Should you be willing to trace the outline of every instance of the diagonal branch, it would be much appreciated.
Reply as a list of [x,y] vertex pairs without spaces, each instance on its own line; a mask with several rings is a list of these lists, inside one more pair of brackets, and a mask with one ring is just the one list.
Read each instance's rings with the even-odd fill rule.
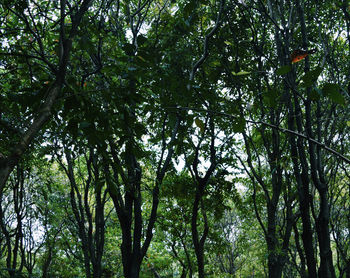
[[223,11],[223,8],[225,4],[225,0],[221,0],[220,4],[219,11],[214,27],[212,29],[205,37],[203,45],[203,51],[202,55],[196,63],[194,64],[190,74],[190,81],[193,81],[194,77],[195,74],[197,70],[203,63],[208,56],[209,54],[209,48],[208,43],[209,45],[209,40],[214,34],[220,26],[221,24],[221,19]]
[[[310,142],[315,144],[333,154],[337,156],[347,163],[350,164],[350,158],[347,157],[343,155],[335,150],[316,140],[305,135],[292,130],[280,127],[263,121],[259,121],[247,120],[245,121],[247,122],[258,125],[259,124],[267,126],[282,132],[291,134],[309,141]],[[182,107],[165,107],[168,109],[190,110],[207,113],[214,114],[226,117],[237,120],[238,118],[239,117],[223,112],[215,111],[206,109],[202,109]]]

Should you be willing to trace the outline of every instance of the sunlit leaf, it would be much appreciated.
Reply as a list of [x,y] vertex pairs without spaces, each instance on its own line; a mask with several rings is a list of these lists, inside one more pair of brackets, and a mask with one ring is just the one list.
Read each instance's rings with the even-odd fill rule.
[[239,71],[241,72],[233,72],[231,73],[235,76],[240,76],[247,75],[251,74],[251,72],[243,71]]
[[205,128],[204,122],[198,118],[196,118],[195,121],[195,123],[202,133],[204,132]]

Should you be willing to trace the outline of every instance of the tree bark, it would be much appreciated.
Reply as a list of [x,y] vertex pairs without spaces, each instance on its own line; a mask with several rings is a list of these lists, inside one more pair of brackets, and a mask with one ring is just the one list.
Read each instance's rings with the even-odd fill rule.
[[318,236],[319,245],[320,251],[320,266],[318,272],[320,278],[335,278],[335,272],[334,268],[333,263],[332,253],[330,245],[329,217],[329,207],[327,197],[327,190],[321,190],[320,195],[320,211],[317,219],[316,220],[316,229]]

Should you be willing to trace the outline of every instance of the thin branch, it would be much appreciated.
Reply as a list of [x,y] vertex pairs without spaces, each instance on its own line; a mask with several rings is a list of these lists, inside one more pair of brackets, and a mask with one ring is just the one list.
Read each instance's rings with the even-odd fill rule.
[[[349,164],[350,164],[350,158],[347,157],[343,155],[335,150],[316,140],[305,135],[289,129],[283,128],[263,121],[259,121],[247,120],[245,121],[254,124],[259,124],[264,125],[285,133],[288,133],[307,140],[310,142],[315,144],[333,154],[339,157],[344,161]],[[238,117],[224,112],[215,111],[206,109],[201,109],[186,107],[165,107],[168,109],[191,110],[199,112],[203,112],[213,114],[224,116],[233,119],[238,119]]]
[[205,37],[203,45],[203,53],[201,57],[199,59],[194,65],[191,71],[190,76],[190,81],[193,81],[194,77],[194,75],[199,67],[201,66],[209,54],[208,50],[208,46],[209,40],[214,34],[221,24],[221,19],[223,11],[224,3],[225,5],[225,0],[221,0],[220,4],[219,11],[214,27],[212,29]]

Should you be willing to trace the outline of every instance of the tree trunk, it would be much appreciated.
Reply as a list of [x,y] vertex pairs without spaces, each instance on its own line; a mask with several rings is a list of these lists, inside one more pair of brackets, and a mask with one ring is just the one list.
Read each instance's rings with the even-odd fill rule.
[[346,278],[350,278],[350,261],[348,261],[346,267],[345,271],[346,275]]
[[268,206],[268,224],[267,235],[266,239],[268,252],[268,266],[269,278],[280,278],[282,275],[283,263],[282,259],[284,258],[279,254],[278,255],[279,250],[278,245],[279,247],[278,240],[276,237],[276,208],[270,204]]
[[[310,201],[309,187],[308,166],[303,142],[301,138],[296,139],[292,136],[290,136],[290,146],[293,165],[293,169],[296,179],[298,191],[298,195],[303,229],[302,234],[302,239],[305,252],[306,263],[308,270],[309,278],[317,278],[316,263],[314,252],[313,241],[310,214]],[[297,124],[299,133],[301,131],[302,125],[300,117],[295,115],[301,115],[300,105],[294,97],[295,111],[291,100],[289,101],[288,122],[288,126],[290,130],[295,130],[295,123]]]
[[[124,277],[127,278],[139,278],[139,274],[141,265],[141,261],[138,261],[135,257],[135,256],[130,255],[129,257],[124,259],[123,262],[123,267]],[[126,262],[124,261],[127,260]]]
[[335,278],[335,270],[334,270],[332,254],[330,243],[329,220],[329,207],[327,197],[327,190],[325,189],[320,191],[319,190],[321,200],[320,205],[320,210],[318,218],[316,220],[316,228],[318,236],[319,245],[320,251],[320,266],[318,272],[320,278]]
[[49,278],[50,276],[50,268],[52,261],[52,257],[53,247],[50,245],[47,252],[47,256],[44,261],[42,272],[42,278]]
[[193,204],[192,215],[191,226],[192,234],[192,238],[194,246],[197,261],[198,273],[198,277],[200,278],[204,278],[205,276],[204,265],[204,246],[205,240],[207,236],[208,230],[207,223],[205,223],[205,225],[203,233],[201,237],[199,237],[197,224],[198,218],[199,206],[204,192],[204,188],[205,184],[198,184],[197,187],[195,199]]
[[0,192],[4,188],[9,176],[12,171],[14,167],[14,164],[11,168],[9,161],[4,158],[0,158]]
[[96,230],[95,232],[94,239],[95,259],[93,263],[93,278],[97,278],[101,277],[102,273],[102,258],[104,250],[105,236],[105,230],[104,207],[104,201],[102,198],[101,186],[98,184],[96,185],[95,194],[96,205],[95,214],[95,226]]
[[180,278],[186,278],[187,273],[186,268],[187,267],[183,266],[182,271]]
[[268,266],[269,278],[278,278],[282,276],[282,274],[283,266],[279,263],[278,259],[279,260],[278,256],[270,256],[270,254],[269,253],[268,262]]
[[[313,143],[309,142],[309,150],[311,177],[314,184],[320,196],[320,209],[319,214],[316,220],[316,230],[318,237],[320,256],[320,266],[318,272],[319,278],[335,278],[335,272],[333,264],[332,253],[330,243],[329,220],[330,215],[328,202],[327,198],[328,188],[325,180],[322,162],[322,156],[320,148],[315,146]],[[306,102],[306,130],[307,134],[310,138],[314,138],[312,127],[312,118],[314,118],[311,107],[311,102],[308,98]],[[316,133],[319,141],[322,137],[320,120],[322,116],[319,103],[317,105],[316,119],[317,121],[317,129]]]
[[122,253],[123,270],[124,276],[126,278],[138,278],[139,276],[141,261],[137,259],[137,255],[129,251],[132,250],[132,247],[125,246],[124,242],[123,241],[121,249]]
[[299,233],[296,222],[293,226],[293,228],[295,235],[295,240],[297,251],[299,255],[300,263],[300,277],[303,278],[307,278],[306,269],[305,258],[300,242],[299,237],[300,237]]

